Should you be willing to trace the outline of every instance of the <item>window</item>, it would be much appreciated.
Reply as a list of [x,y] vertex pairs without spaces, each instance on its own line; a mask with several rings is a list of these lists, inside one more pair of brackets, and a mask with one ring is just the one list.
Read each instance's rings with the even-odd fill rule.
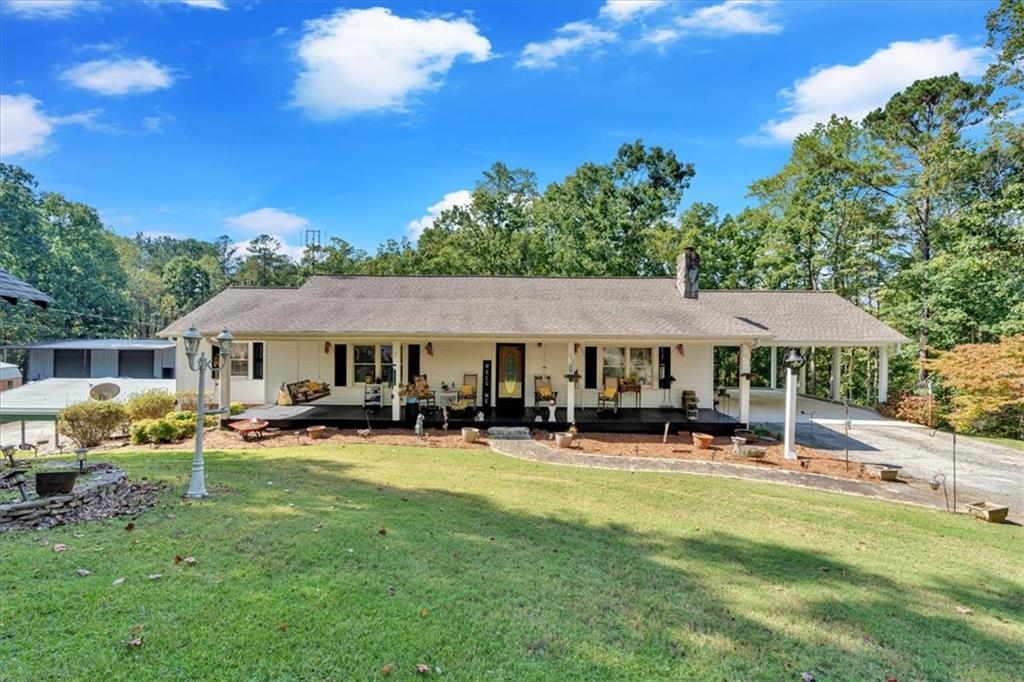
[[629,376],[637,381],[640,385],[651,385],[653,381],[652,348],[629,348]]
[[373,383],[376,376],[376,347],[373,345],[353,345],[353,381],[357,383],[362,383],[366,382]]
[[384,383],[390,386],[394,386],[394,367],[392,345],[380,345],[380,353],[381,371],[380,375]]
[[609,377],[623,378],[625,373],[626,349],[619,347],[603,347],[603,359],[602,386],[604,386]]
[[242,343],[232,344],[231,348],[230,371],[232,377],[248,378],[249,374],[249,344],[244,342]]

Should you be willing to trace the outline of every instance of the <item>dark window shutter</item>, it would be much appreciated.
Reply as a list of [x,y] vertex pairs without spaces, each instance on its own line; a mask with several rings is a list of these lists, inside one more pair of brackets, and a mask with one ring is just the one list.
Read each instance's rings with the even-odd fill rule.
[[585,349],[585,361],[584,384],[584,389],[597,389],[598,365],[597,346],[587,346]]
[[219,378],[219,371],[221,367],[220,347],[214,344],[211,348],[211,377],[215,380]]
[[263,342],[253,342],[252,347],[252,379],[263,379],[264,375],[264,346]]
[[347,344],[334,344],[334,383],[336,387],[347,386]]
[[413,384],[416,376],[420,374],[420,344],[408,344],[408,361],[407,384]]
[[671,347],[659,347],[658,351],[659,361],[659,388],[666,389],[671,388],[671,384],[668,380],[671,375]]

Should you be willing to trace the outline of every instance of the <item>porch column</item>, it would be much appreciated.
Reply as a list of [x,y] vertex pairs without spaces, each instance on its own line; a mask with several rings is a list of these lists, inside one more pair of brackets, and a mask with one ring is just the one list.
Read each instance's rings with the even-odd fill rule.
[[[226,408],[229,410],[219,415],[219,423],[222,428],[226,428],[230,415],[231,389],[231,359],[220,353],[219,386],[219,395],[218,399],[220,408]],[[249,343],[244,341],[236,343]]]
[[[570,424],[575,421],[575,382],[571,379],[567,379],[566,402],[567,420]],[[567,345],[568,351],[567,370],[566,374],[570,375],[574,373],[575,356],[575,343],[570,341]]]
[[392,345],[392,350],[395,375],[392,390],[392,421],[401,421],[402,415],[402,402],[400,385],[402,384],[403,368],[402,362],[403,350],[402,344],[395,340]]
[[888,348],[884,345],[879,347],[878,382],[878,395],[877,399],[879,403],[885,402],[888,398]]
[[749,426],[750,401],[750,381],[749,374],[751,370],[751,346],[748,344],[741,344],[740,349],[739,370],[740,374],[739,381],[739,399],[740,403],[739,410],[739,421],[745,425]]
[[831,366],[831,385],[830,396],[832,400],[838,401],[841,397],[841,348],[838,346],[833,347]]
[[[807,393],[807,361],[799,368],[798,385],[798,393]],[[808,349],[806,348],[801,349],[801,353],[806,359],[808,356]]]
[[770,365],[770,388],[774,390],[777,388],[777,347],[773,346],[769,348],[771,352]]

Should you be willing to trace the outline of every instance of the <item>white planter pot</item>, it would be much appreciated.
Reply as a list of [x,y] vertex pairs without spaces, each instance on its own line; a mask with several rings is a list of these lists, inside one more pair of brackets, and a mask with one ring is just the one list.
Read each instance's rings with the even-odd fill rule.
[[480,431],[479,429],[471,427],[463,427],[461,430],[463,441],[467,443],[476,443],[479,437]]
[[564,432],[554,434],[557,447],[562,448],[570,448],[574,438],[573,433]]

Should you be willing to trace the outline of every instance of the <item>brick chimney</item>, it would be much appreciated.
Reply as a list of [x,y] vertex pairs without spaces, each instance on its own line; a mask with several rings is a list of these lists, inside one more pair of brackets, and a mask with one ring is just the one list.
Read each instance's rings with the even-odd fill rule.
[[685,298],[694,299],[698,299],[699,289],[698,283],[699,277],[699,269],[700,259],[695,247],[689,246],[684,249],[684,252],[677,257],[677,289]]

